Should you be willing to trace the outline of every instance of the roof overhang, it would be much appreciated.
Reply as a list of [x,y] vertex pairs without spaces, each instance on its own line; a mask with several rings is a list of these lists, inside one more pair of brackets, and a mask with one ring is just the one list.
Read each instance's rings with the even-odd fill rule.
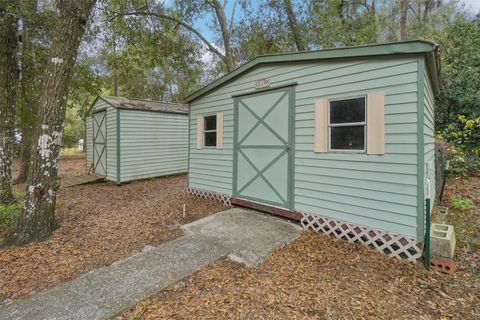
[[222,85],[241,75],[251,69],[263,64],[281,63],[304,62],[319,60],[369,57],[378,56],[385,56],[409,54],[425,55],[427,66],[429,72],[434,86],[435,94],[438,94],[440,90],[440,84],[436,59],[436,51],[438,47],[435,43],[427,41],[417,40],[410,41],[376,44],[319,50],[313,51],[289,53],[285,54],[276,54],[259,56],[239,67],[233,71],[223,76],[200,89],[185,98],[185,102],[189,103],[195,100]]

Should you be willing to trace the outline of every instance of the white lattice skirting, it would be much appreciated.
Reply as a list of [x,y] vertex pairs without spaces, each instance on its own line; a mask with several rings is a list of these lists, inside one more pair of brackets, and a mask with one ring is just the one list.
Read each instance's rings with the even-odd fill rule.
[[201,190],[192,188],[188,188],[187,191],[190,194],[203,198],[207,198],[219,201],[226,205],[228,207],[232,206],[231,205],[231,196],[219,193]]
[[350,242],[359,242],[372,247],[390,257],[394,257],[398,259],[404,259],[415,262],[422,256],[422,251],[420,246],[416,243],[416,239],[403,235],[392,234],[387,232],[368,227],[360,226],[341,221],[312,214],[301,212],[302,216],[301,220],[301,224],[304,229],[311,229],[318,232],[322,232]]

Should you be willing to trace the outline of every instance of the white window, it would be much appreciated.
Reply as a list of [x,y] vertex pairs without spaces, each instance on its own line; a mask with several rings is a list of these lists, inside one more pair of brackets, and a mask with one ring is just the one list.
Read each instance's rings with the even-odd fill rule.
[[205,116],[204,119],[204,129],[203,133],[204,137],[204,146],[207,147],[216,147],[217,145],[217,118],[216,114],[211,116]]
[[353,98],[338,100],[330,100],[329,103],[328,118],[329,140],[329,149],[333,151],[365,151],[366,127],[366,101],[365,97],[359,97],[357,98]]

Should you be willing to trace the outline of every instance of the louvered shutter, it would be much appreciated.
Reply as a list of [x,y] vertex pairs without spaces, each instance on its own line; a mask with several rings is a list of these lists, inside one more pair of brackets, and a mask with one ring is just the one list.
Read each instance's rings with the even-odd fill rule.
[[204,120],[203,116],[197,116],[197,149],[203,149],[204,145],[203,139],[204,124]]
[[315,102],[315,107],[314,130],[314,152],[325,153],[328,149],[328,103],[327,99],[320,99]]
[[376,92],[372,93],[369,93],[367,97],[367,154],[377,155],[381,155],[385,153],[385,107],[385,96],[384,92]]

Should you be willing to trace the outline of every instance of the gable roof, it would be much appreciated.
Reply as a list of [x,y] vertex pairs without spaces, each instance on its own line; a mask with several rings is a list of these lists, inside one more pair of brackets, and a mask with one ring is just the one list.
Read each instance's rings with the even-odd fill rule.
[[184,104],[178,103],[170,103],[159,101],[146,100],[136,99],[129,99],[121,97],[105,96],[98,96],[92,105],[93,106],[100,98],[114,108],[129,110],[137,110],[168,113],[188,114],[188,106]]
[[246,63],[236,69],[205,86],[186,97],[185,102],[188,103],[202,96],[253,68],[263,64],[280,63],[291,63],[309,61],[348,58],[382,56],[405,54],[424,54],[426,58],[427,68],[431,76],[434,87],[435,93],[438,94],[440,89],[439,73],[439,66],[437,66],[436,51],[439,46],[432,42],[419,40],[409,41],[397,42],[374,44],[350,47],[335,48],[311,51],[280,54],[261,55]]

